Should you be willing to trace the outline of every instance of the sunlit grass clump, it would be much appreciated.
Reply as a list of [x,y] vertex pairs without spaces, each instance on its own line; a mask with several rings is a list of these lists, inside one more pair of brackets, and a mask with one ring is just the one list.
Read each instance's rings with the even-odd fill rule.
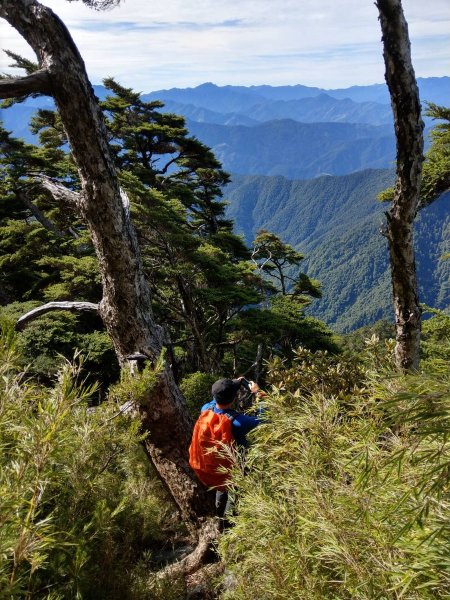
[[80,357],[64,365],[52,387],[39,386],[21,372],[12,329],[5,325],[2,329],[0,341],[0,599],[30,598],[136,599],[154,597],[148,583],[154,552],[166,539],[168,528],[174,537],[173,509],[151,469],[140,444],[139,420],[121,412],[119,397],[93,409],[89,407],[90,400],[96,397],[95,386],[84,384],[81,376],[83,364]]
[[221,549],[227,571],[223,597],[243,600],[264,599],[426,599],[449,598],[450,582],[450,391],[450,345],[441,336],[439,351],[433,352],[432,336],[428,336],[427,355],[423,373],[406,377],[396,374],[391,365],[392,343],[381,345],[373,338],[364,357],[343,359],[300,350],[292,368],[286,369],[279,363],[272,366],[271,377],[274,391],[267,400],[267,421],[255,431],[245,470],[235,475],[238,508],[234,527],[222,538]]

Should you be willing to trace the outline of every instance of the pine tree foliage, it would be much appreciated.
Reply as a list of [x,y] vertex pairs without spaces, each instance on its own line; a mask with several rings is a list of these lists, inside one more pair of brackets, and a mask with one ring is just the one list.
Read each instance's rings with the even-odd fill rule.
[[[115,7],[120,4],[121,0],[81,0],[85,5],[96,10],[107,10]],[[76,2],[80,0],[66,0],[69,2]]]
[[[14,61],[9,66],[13,68],[23,69],[27,75],[29,75],[37,71],[39,68],[38,64],[15,53],[9,50],[3,50],[8,57]],[[17,103],[24,102],[27,98],[31,97],[35,98],[41,94],[27,94],[20,97],[10,98],[0,101],[0,108],[7,108]],[[9,75],[0,74],[0,79],[6,79],[11,77]]]
[[[430,134],[432,143],[429,149],[426,153],[422,174],[420,207],[423,208],[438,198],[442,194],[446,192],[450,189],[450,109],[430,102],[427,107],[426,116],[430,117],[438,122],[432,130]],[[391,201],[394,193],[394,188],[389,188],[378,194],[378,199],[382,201]]]
[[422,180],[421,193],[422,205],[428,204],[450,189],[450,108],[448,108],[431,103],[429,103],[426,115],[438,121],[438,122],[431,132],[432,145],[426,155],[426,160],[424,164]]
[[257,308],[250,308],[242,312],[237,319],[237,329],[244,340],[240,351],[246,352],[249,360],[257,354],[257,347],[262,348],[264,356],[278,356],[291,359],[295,348],[301,345],[313,350],[324,349],[333,352],[339,352],[338,344],[333,339],[332,332],[321,322],[311,317],[305,317],[304,309],[310,304],[312,299],[321,297],[321,289],[318,281],[310,278],[298,269],[304,257],[290,245],[284,242],[274,233],[261,229],[252,244],[252,260],[261,279],[260,290],[264,302]]
[[184,369],[209,371],[218,369],[226,339],[226,328],[235,315],[248,304],[255,303],[259,297],[251,264],[246,261],[250,254],[241,239],[232,233],[232,224],[224,218],[224,203],[219,200],[222,195],[221,187],[228,181],[228,175],[221,170],[220,165],[209,149],[197,140],[188,136],[183,117],[160,112],[162,102],[143,102],[138,94],[110,79],[103,82],[114,94],[101,103],[106,114],[122,183],[132,200],[132,209],[141,244],[144,259],[155,300],[155,309],[168,328],[172,339],[183,341],[179,350],[184,354]]
[[170,113],[161,113],[158,109],[164,108],[160,101],[147,102],[141,101],[140,94],[121,86],[113,79],[105,79],[104,86],[115,94],[107,98],[101,105],[109,116],[108,125],[118,166],[121,171],[133,172],[144,186],[179,197],[188,210],[192,229],[201,228],[203,233],[216,233],[220,225],[230,227],[230,222],[217,220],[223,215],[224,205],[217,200],[222,194],[221,189],[229,180],[228,175],[220,169],[220,164],[209,149],[199,141],[187,135],[184,118]]
[[[75,166],[66,149],[67,141],[60,119],[53,111],[42,110],[32,119],[31,128],[40,135],[41,146],[32,146],[14,138],[0,127],[0,276],[2,285],[0,294],[1,314],[8,318],[18,318],[30,309],[48,301],[77,299],[96,302],[101,298],[101,285],[96,258],[86,229],[71,206],[61,206],[36,186],[34,176],[42,174],[64,181],[66,185],[76,191],[78,184]],[[118,366],[109,341],[98,318],[92,316],[77,318],[62,314],[37,321],[20,336],[24,364],[31,364],[31,371],[45,380],[54,376],[60,365],[59,353],[69,358],[77,347],[90,356],[85,366],[95,380],[100,377],[105,384],[118,376]]]

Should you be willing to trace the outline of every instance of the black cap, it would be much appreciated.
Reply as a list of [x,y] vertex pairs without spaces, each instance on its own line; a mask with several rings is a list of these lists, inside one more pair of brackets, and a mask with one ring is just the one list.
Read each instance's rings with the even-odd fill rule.
[[224,405],[231,403],[235,398],[242,384],[240,380],[224,379],[220,379],[213,384],[212,389],[212,394],[217,404]]

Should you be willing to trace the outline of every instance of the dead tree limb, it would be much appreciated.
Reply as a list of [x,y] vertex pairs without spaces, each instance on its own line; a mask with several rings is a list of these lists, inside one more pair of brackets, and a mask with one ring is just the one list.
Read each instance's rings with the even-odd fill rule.
[[58,228],[51,220],[46,217],[44,213],[40,210],[38,206],[32,202],[25,190],[21,189],[16,191],[16,195],[20,200],[30,211],[35,218],[44,228],[53,233],[58,237],[62,238],[66,237],[66,233]]
[[182,559],[166,567],[158,572],[158,578],[164,579],[166,578],[170,580],[181,577],[185,577],[199,570],[206,562],[212,558],[213,549],[213,545],[219,536],[219,528],[217,522],[210,522],[202,528],[200,533],[198,543],[195,549]]
[[91,302],[58,302],[51,302],[33,309],[22,316],[18,320],[15,327],[18,332],[24,329],[26,325],[45,314],[55,311],[84,312],[90,312],[98,314],[99,312],[99,305]]
[[45,175],[42,174],[34,177],[33,182],[29,187],[29,189],[37,188],[51,196],[56,201],[64,208],[64,206],[69,206],[75,210],[79,209],[81,202],[81,194],[69,189],[62,184]]

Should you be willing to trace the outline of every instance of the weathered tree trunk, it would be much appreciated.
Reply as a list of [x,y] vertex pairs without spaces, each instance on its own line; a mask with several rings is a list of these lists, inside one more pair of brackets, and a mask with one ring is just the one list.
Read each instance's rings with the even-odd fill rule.
[[402,9],[401,0],[378,0],[376,3],[379,13],[384,45],[385,77],[389,88],[394,119],[397,147],[397,160],[395,193],[391,208],[387,214],[387,235],[389,246],[397,342],[395,350],[396,364],[403,371],[418,369],[421,325],[421,311],[418,299],[415,260],[413,242],[413,223],[418,208],[423,155],[423,127],[418,89],[412,65],[408,29]]
[[[99,306],[100,315],[113,342],[120,364],[125,365],[127,356],[139,351],[155,362],[161,352],[163,344],[162,329],[154,322],[149,288],[145,278],[135,231],[130,220],[128,199],[119,186],[102,116],[85,70],[84,63],[66,27],[52,11],[35,0],[0,0],[0,17],[4,18],[25,38],[37,55],[40,67],[39,78],[34,78],[27,88],[27,78],[2,81],[0,97],[10,97],[17,93],[42,91],[53,96],[65,127],[79,174],[82,190],[77,202],[77,206],[90,231],[100,265],[103,287],[103,297]],[[185,402],[174,381],[170,368],[167,364],[158,384],[140,408],[143,427],[149,434],[145,442],[148,453],[191,530],[199,530],[214,512],[210,496],[198,482],[190,468],[187,460],[192,424]]]

